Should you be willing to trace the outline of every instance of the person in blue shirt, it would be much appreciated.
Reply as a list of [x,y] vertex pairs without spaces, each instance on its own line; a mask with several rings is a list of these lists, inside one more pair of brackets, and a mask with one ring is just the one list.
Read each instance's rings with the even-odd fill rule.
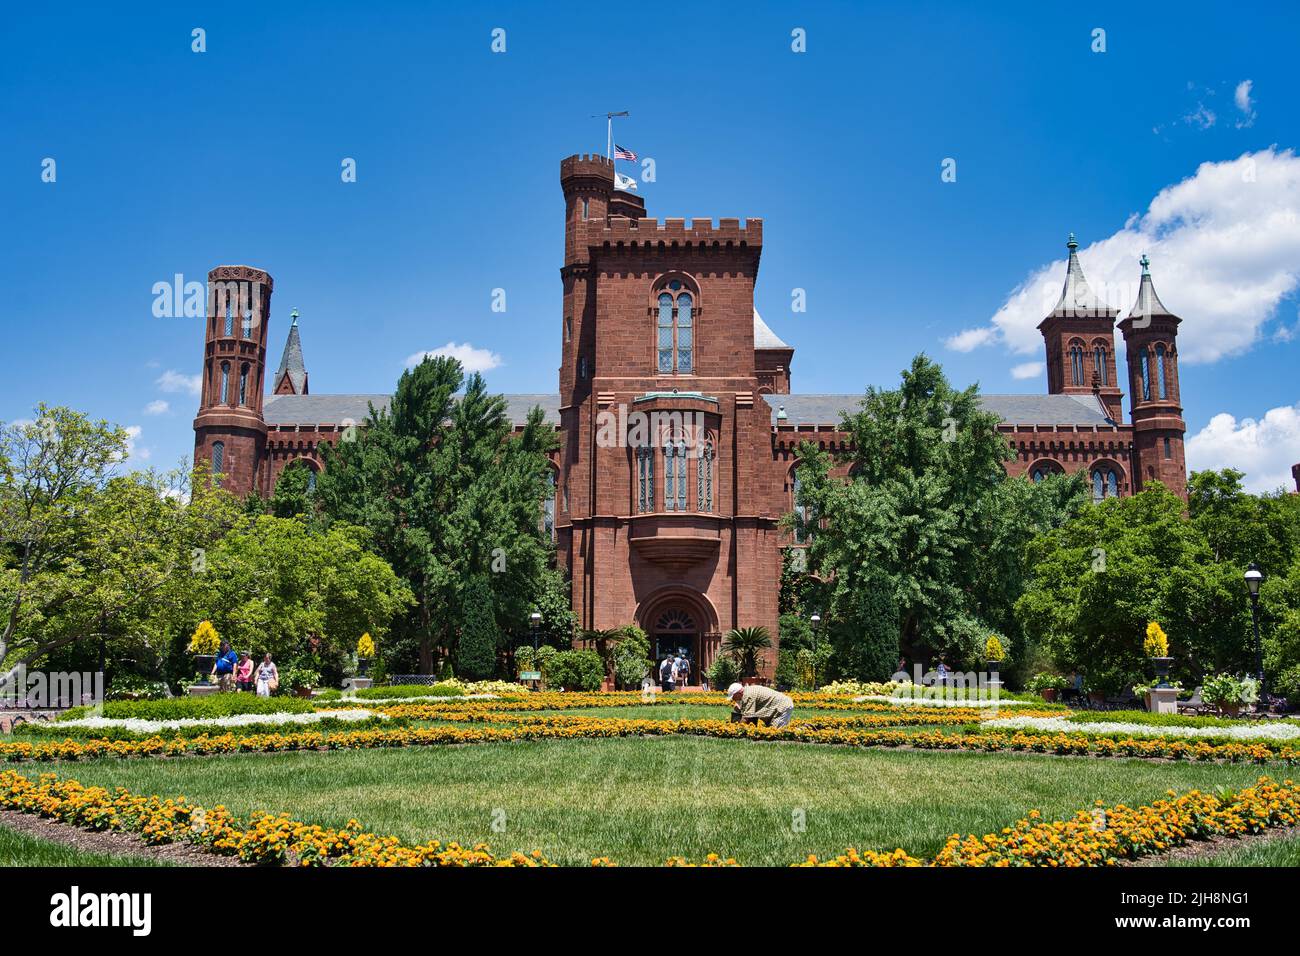
[[219,655],[214,665],[212,673],[217,679],[219,687],[222,692],[228,692],[232,690],[235,667],[238,663],[238,657],[228,642],[222,642]]

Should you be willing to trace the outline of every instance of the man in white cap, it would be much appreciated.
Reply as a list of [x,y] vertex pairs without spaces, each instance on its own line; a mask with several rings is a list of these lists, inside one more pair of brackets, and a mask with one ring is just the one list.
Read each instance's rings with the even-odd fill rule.
[[755,684],[746,686],[739,683],[733,683],[728,688],[726,693],[733,706],[732,720],[748,723],[761,723],[774,728],[784,728],[790,721],[794,706],[793,700],[788,696],[763,685]]

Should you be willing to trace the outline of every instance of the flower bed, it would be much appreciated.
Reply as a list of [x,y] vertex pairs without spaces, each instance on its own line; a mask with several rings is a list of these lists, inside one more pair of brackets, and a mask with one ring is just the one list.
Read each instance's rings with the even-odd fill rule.
[[1151,736],[1165,738],[1202,738],[1222,740],[1263,740],[1283,742],[1300,740],[1300,722],[1262,722],[1240,723],[1225,726],[1223,722],[1207,726],[1100,720],[1078,721],[1058,715],[1018,715],[985,721],[981,727],[988,729],[1004,729],[1053,733],[1084,733],[1104,735]]
[[0,743],[0,759],[49,761],[113,757],[204,755],[245,752],[423,746],[549,739],[572,739],[690,734],[720,738],[847,745],[851,746],[984,751],[1009,751],[1064,755],[1237,762],[1300,761],[1300,746],[1274,742],[1212,744],[1159,738],[1121,739],[1082,734],[916,731],[852,726],[826,727],[792,725],[781,729],[715,720],[590,719],[576,722],[570,714],[516,722],[510,727],[468,727],[447,725],[423,728],[369,729],[326,734],[315,732],[202,736],[190,739],[151,737],[143,740],[19,742]]
[[[242,821],[220,805],[209,809],[191,804],[182,797],[170,799],[83,785],[77,781],[43,773],[36,782],[16,771],[0,770],[0,807],[37,814],[88,830],[138,833],[151,846],[184,841],[216,854],[235,856],[248,863],[273,866],[551,866],[539,852],[496,858],[485,843],[469,848],[434,841],[413,846],[365,831],[355,819],[339,830],[302,823],[282,814],[256,813]],[[1152,854],[1212,836],[1237,836],[1300,823],[1300,789],[1289,779],[1280,784],[1264,776],[1254,786],[1222,797],[1195,791],[1135,808],[1097,805],[1063,821],[1044,822],[1036,811],[999,832],[981,837],[953,835],[933,860],[918,859],[899,849],[889,852],[848,850],[824,861],[812,855],[798,866],[966,867],[971,866],[1101,866]],[[736,860],[711,853],[698,865],[678,856],[667,859],[666,866],[737,866]],[[592,866],[615,865],[607,856],[592,859]]]
[[273,732],[280,727],[291,725],[299,726],[325,723],[355,724],[365,722],[383,722],[391,719],[390,715],[359,708],[311,711],[304,713],[247,713],[224,717],[165,720],[150,720],[135,718],[86,717],[49,723],[27,723],[19,727],[22,734],[57,735],[73,730],[97,732],[120,731],[130,735],[149,735],[177,731],[209,732],[213,730],[240,728],[250,732],[255,728],[260,731]]

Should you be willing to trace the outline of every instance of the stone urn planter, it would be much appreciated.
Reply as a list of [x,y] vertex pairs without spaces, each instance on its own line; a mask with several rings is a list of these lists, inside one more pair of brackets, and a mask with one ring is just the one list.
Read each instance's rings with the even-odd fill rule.
[[312,696],[313,688],[309,686],[291,688],[294,696],[301,698],[309,698]]
[[1173,657],[1154,657],[1150,659],[1154,666],[1159,687],[1169,687],[1168,680],[1170,667]]
[[370,658],[358,658],[358,668],[359,676],[366,677],[368,673],[371,662]]
[[1038,692],[1045,702],[1056,702],[1058,695],[1058,689],[1054,687],[1044,687]]
[[216,661],[216,655],[208,655],[194,655],[195,668],[201,679],[201,683],[206,684],[211,683],[211,673]]
[[1240,702],[1231,702],[1218,705],[1218,710],[1221,715],[1225,717],[1239,717],[1241,706]]
[[1001,661],[991,659],[986,662],[987,669],[990,676],[990,680],[995,681],[1000,680],[999,671]]

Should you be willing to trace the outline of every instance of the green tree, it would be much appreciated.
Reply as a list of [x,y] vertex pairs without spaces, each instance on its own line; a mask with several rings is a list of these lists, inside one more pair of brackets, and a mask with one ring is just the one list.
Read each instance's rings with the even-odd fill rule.
[[525,621],[545,588],[552,548],[539,529],[549,467],[545,454],[555,445],[554,430],[544,424],[541,408],[534,408],[518,435],[507,417],[504,398],[489,395],[480,375],[465,377],[455,359],[430,358],[402,374],[389,410],[372,410],[354,438],[324,451],[324,470],[317,483],[316,498],[325,519],[356,524],[371,531],[373,546],[410,586],[416,600],[392,648],[410,647],[423,673],[432,673],[437,659],[453,652],[467,611],[465,582],[480,574],[489,582],[494,621]]
[[[379,642],[414,599],[410,590],[385,561],[368,550],[369,534],[363,529],[336,522],[327,531],[313,530],[304,518],[247,517],[208,552],[205,572],[193,577],[195,616],[209,618],[235,649],[260,655],[271,651],[283,666],[302,664],[319,668],[331,680],[339,676],[361,633],[370,633]],[[178,642],[176,652],[183,659],[183,649]]]
[[484,576],[480,574],[471,578],[464,591],[463,602],[465,613],[457,645],[456,664],[457,671],[461,676],[474,680],[481,680],[493,677],[496,670],[497,654],[501,641],[501,633],[493,616],[493,601],[491,588]]
[[[923,663],[939,652],[968,661],[979,660],[985,635],[994,627],[1009,635],[1016,629],[1012,606],[1025,573],[1019,547],[1028,525],[1054,526],[1083,506],[1082,480],[1075,477],[1037,484],[1008,478],[1004,467],[1012,452],[997,429],[999,418],[980,407],[977,388],[953,389],[936,363],[920,354],[903,374],[898,390],[868,389],[858,411],[845,414],[841,427],[851,436],[850,451],[835,458],[808,443],[801,448],[801,504],[814,516],[808,566],[829,584],[830,593],[824,613],[835,635],[843,674],[862,675],[892,672],[898,652]],[[848,480],[831,474],[833,464],[849,467]]]
[[1236,568],[1216,563],[1203,533],[1183,513],[1183,501],[1156,482],[1134,497],[1108,500],[1088,508],[1059,528],[1036,537],[1027,550],[1034,575],[1015,607],[1024,629],[1047,648],[1061,667],[1082,667],[1091,685],[1113,693],[1150,674],[1141,646],[1147,622],[1158,621],[1168,633],[1176,674],[1195,680],[1208,671],[1240,668],[1246,661],[1248,613]]

